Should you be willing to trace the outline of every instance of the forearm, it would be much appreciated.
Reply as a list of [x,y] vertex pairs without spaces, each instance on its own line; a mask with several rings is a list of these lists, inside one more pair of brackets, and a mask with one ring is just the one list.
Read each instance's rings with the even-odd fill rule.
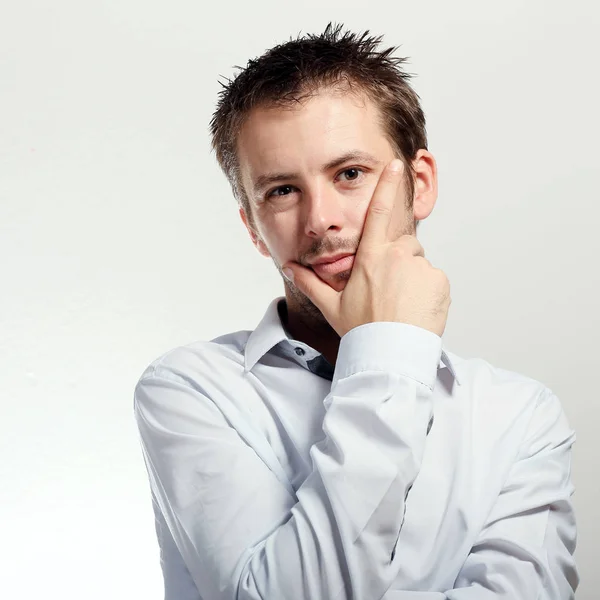
[[[169,375],[147,377],[138,387],[136,411],[153,488],[185,562],[199,590],[215,600],[272,598],[315,599],[341,598],[381,599],[395,578],[399,567],[392,555],[403,523],[406,494],[418,474],[432,408],[431,396],[442,344],[436,335],[410,326],[378,324],[351,335],[342,346],[330,395],[325,400],[324,439],[311,448],[312,471],[294,496],[227,422],[211,400]],[[390,349],[385,343],[393,344],[394,363],[389,364]],[[356,351],[357,346],[369,351],[366,355]]]

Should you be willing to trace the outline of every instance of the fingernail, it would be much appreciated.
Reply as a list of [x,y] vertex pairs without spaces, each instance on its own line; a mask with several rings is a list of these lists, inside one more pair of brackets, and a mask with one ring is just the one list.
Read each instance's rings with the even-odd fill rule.
[[294,275],[292,270],[288,268],[284,268],[283,271],[284,274],[293,284],[294,280]]
[[402,166],[402,161],[399,159],[394,159],[390,164],[390,169],[392,173],[397,173],[401,170]]

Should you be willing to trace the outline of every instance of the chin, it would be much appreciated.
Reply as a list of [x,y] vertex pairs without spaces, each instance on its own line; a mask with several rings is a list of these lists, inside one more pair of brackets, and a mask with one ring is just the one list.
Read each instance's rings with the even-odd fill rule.
[[347,285],[347,281],[345,280],[340,281],[336,280],[331,282],[327,282],[330,287],[339,292],[343,291]]
[[331,279],[326,280],[322,280],[335,290],[339,292],[343,290],[346,286],[352,272],[352,270],[348,270],[340,273]]

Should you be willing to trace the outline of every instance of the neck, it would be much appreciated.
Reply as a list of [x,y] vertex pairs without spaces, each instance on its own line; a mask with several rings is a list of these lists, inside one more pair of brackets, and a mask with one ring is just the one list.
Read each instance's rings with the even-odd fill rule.
[[286,299],[285,308],[282,312],[282,319],[287,330],[293,338],[310,346],[323,355],[331,365],[335,367],[340,341],[340,337],[325,319],[318,309],[311,304],[309,308],[301,305],[286,291]]

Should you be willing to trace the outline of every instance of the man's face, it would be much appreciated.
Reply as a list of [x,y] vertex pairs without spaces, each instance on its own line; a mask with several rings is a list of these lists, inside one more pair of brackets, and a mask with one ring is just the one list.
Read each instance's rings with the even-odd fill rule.
[[[361,236],[369,204],[382,170],[396,155],[382,128],[378,109],[371,101],[348,94],[325,90],[292,108],[270,107],[253,109],[238,136],[238,155],[242,184],[248,197],[254,225],[241,208],[240,213],[256,246],[264,256],[271,257],[278,269],[290,259],[314,270],[321,279],[338,291],[344,288],[351,272],[342,264],[333,270],[310,266],[322,257],[356,252]],[[405,185],[400,185],[398,191],[390,230],[397,236],[415,232],[413,212],[408,209]],[[314,315],[317,308],[285,278],[283,279],[294,302]]]

